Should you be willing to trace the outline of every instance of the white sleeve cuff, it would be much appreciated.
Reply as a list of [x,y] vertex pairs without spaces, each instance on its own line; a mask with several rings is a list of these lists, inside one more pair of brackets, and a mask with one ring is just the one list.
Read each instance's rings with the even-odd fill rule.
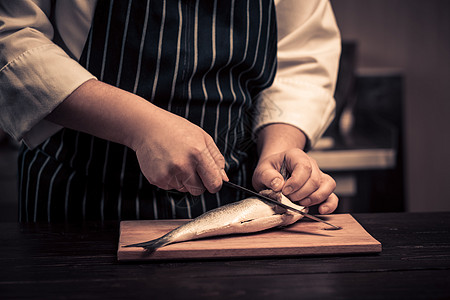
[[312,147],[324,132],[334,118],[335,102],[333,98],[326,89],[324,89],[319,86],[302,81],[293,79],[282,79],[278,78],[270,88],[265,90],[261,93],[256,101],[256,110],[254,124],[254,131],[255,133],[264,126],[275,123],[284,123],[292,125],[300,129],[306,136],[308,140],[307,145],[308,149]]
[[54,44],[45,44],[26,51],[3,67],[0,71],[0,98],[2,98],[2,111],[0,123],[6,132],[18,140],[24,138],[28,146],[35,146],[60,129],[61,127],[42,120],[73,92],[77,88],[86,81],[95,77],[77,62],[68,56],[61,48]]

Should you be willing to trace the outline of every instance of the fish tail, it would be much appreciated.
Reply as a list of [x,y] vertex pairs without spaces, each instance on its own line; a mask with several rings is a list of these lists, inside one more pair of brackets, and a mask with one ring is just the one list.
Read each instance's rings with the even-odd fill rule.
[[150,241],[132,244],[123,246],[124,247],[142,247],[147,251],[151,253],[164,246],[171,243],[170,239],[166,237],[163,236],[163,237],[158,238]]

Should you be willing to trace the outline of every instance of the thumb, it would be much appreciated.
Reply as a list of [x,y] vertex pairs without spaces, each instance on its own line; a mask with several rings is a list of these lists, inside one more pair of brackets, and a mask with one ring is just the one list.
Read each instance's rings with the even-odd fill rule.
[[276,192],[281,191],[284,184],[284,180],[282,175],[275,169],[268,165],[261,165],[256,168],[253,177],[252,183],[255,190],[259,191],[268,188]]

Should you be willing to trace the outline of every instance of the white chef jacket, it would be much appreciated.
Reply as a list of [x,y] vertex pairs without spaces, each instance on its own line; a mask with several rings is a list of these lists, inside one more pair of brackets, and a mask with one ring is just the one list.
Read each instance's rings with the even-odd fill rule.
[[[56,0],[53,9],[51,0],[22,0],[18,1],[0,1],[0,127],[16,139],[24,141],[28,147],[34,148],[62,128],[44,119],[51,112],[77,88],[88,80],[95,77],[84,68],[78,62],[89,32],[96,4],[96,0]],[[341,45],[339,32],[330,3],[326,0],[275,0],[278,30],[277,72],[272,86],[260,93],[256,102],[258,113],[254,122],[254,132],[266,125],[273,123],[285,123],[295,126],[304,132],[308,139],[308,145],[313,145],[323,133],[334,117],[335,102],[333,97],[337,75]]]

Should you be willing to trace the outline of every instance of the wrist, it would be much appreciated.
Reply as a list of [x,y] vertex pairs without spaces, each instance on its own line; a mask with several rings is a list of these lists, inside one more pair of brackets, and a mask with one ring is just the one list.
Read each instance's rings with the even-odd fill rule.
[[288,124],[280,123],[274,123],[266,126],[261,129],[258,134],[258,138],[257,142],[259,155],[261,160],[268,156],[289,150],[295,148],[303,150],[305,147],[307,141],[307,137],[301,130],[294,126]]
[[125,142],[124,144],[135,151],[143,145],[150,142],[160,136],[160,132],[164,132],[165,128],[170,121],[168,121],[168,116],[169,112],[162,109],[149,102],[142,98],[142,102],[137,107],[132,119],[131,119],[127,130],[126,131]]

